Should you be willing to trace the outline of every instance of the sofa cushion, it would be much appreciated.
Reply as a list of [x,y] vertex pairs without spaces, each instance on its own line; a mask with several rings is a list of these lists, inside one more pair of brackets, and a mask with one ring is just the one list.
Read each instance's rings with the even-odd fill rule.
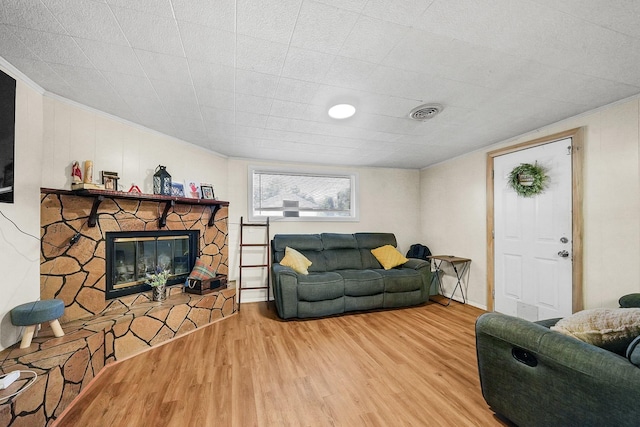
[[344,311],[356,311],[369,310],[374,309],[383,308],[384,304],[384,298],[385,294],[381,293],[376,295],[360,296],[359,297],[347,296],[344,297]]
[[384,295],[383,308],[390,308],[405,307],[420,304],[426,301],[422,296],[421,290],[417,290],[415,291],[405,292],[385,293]]
[[332,249],[323,251],[327,271],[331,271],[347,269],[363,269],[360,252],[358,249]]
[[324,249],[324,255],[326,263],[326,271],[331,271],[345,269],[362,269],[362,264],[357,242],[353,234],[335,233],[321,233]]
[[308,269],[309,272],[325,272],[329,270],[326,267],[326,262],[325,257],[323,251],[306,251],[302,250],[304,251],[299,251],[313,263]]
[[[312,263],[307,270],[310,272],[322,272],[326,271],[326,264],[325,257],[323,251],[319,251],[301,250],[295,249],[300,253]],[[285,251],[274,253],[274,262],[280,264],[285,255]]]
[[409,260],[401,254],[396,248],[390,245],[384,245],[384,246],[371,250],[372,253],[383,267],[386,270],[399,266],[407,262]]
[[324,249],[358,249],[358,242],[353,234],[335,233],[322,233],[321,237]]
[[194,267],[188,277],[188,279],[198,280],[203,281],[210,279],[216,276],[216,269],[204,263],[200,258],[196,258]]
[[354,236],[356,239],[360,253],[363,269],[380,269],[382,266],[371,252],[371,250],[385,245],[397,246],[397,242],[394,234],[390,233],[355,233]]
[[620,308],[614,309],[598,308],[581,311],[558,321],[551,329],[561,333],[614,352],[623,355],[632,340],[640,334],[640,308]]
[[382,266],[371,252],[371,249],[359,249],[363,269],[382,269]]
[[299,274],[308,275],[308,269],[313,263],[302,254],[296,250],[286,246],[285,251],[285,256],[280,262],[281,265],[286,266],[291,268]]
[[341,275],[344,281],[345,295],[354,297],[375,295],[383,293],[384,289],[384,282],[382,277],[378,272],[371,270],[340,270],[335,272]]
[[327,270],[326,265],[325,258],[322,251],[323,247],[322,241],[319,234],[276,234],[272,240],[273,262],[279,264],[284,257],[286,246],[296,250],[306,257],[312,264],[308,269],[309,272],[323,272]]
[[321,272],[319,273],[314,273],[304,276],[298,276],[298,283],[297,292],[299,301],[318,301],[334,299],[344,296],[344,282],[341,276],[334,272]]
[[420,290],[422,286],[422,280],[418,271],[411,269],[402,268],[404,269],[396,269],[386,270],[380,269],[375,271],[379,273],[383,278],[385,286],[385,293],[406,292]]
[[319,234],[276,234],[273,239],[273,250],[279,252],[284,252],[286,247],[291,247],[299,251],[321,251],[323,248],[323,244]]
[[345,310],[345,297],[341,297],[329,300],[313,301],[297,301],[297,317],[302,318],[310,318],[319,317],[343,313]]
[[390,245],[396,247],[397,243],[394,233],[355,233],[354,236],[358,243],[358,247],[362,249],[373,249],[382,246],[386,245]]

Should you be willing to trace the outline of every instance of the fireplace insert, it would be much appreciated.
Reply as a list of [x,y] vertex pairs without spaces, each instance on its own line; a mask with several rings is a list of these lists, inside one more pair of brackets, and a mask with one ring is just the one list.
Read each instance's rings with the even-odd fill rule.
[[184,283],[195,263],[198,254],[199,230],[160,230],[151,231],[106,232],[106,299],[111,299],[150,290],[150,286],[146,284],[148,275],[167,269],[170,273],[167,285]]

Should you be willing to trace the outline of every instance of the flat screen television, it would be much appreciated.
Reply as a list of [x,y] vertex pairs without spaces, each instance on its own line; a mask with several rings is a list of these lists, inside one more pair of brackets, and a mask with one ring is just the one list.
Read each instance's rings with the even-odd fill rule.
[[15,109],[16,87],[16,80],[1,71],[0,72],[0,202],[13,203],[14,199],[14,178],[15,156]]

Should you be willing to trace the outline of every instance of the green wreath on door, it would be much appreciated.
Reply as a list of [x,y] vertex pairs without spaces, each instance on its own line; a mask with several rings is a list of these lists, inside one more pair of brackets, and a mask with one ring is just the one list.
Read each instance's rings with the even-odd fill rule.
[[536,163],[535,164],[523,163],[515,167],[509,174],[509,185],[515,190],[517,194],[523,197],[532,197],[543,192],[548,183],[548,177],[544,168]]

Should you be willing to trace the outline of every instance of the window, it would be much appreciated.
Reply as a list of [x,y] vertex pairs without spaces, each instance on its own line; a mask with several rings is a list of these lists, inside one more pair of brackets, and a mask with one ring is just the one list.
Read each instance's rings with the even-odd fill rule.
[[259,220],[268,217],[279,217],[290,220],[331,221],[357,221],[356,197],[357,181],[357,174],[337,174],[298,172],[253,168],[249,168],[250,220]]

